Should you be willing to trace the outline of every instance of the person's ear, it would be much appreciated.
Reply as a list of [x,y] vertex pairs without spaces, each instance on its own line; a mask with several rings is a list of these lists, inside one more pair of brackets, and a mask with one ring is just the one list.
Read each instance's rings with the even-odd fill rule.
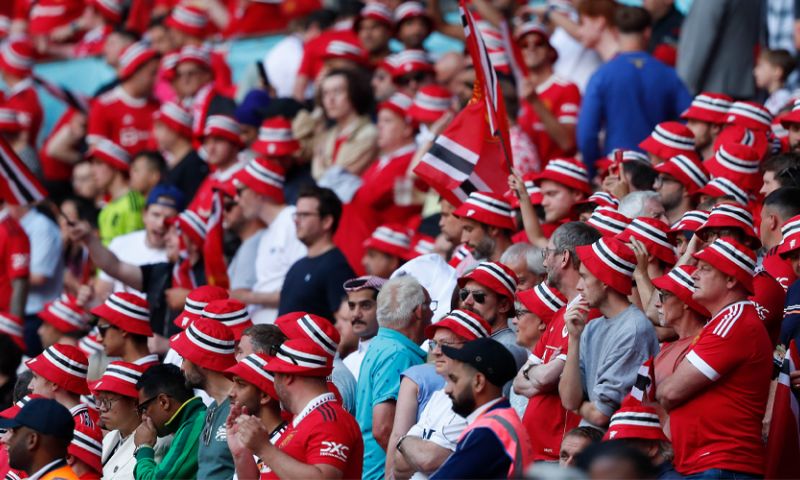
[[170,407],[170,397],[164,393],[160,393],[159,395],[158,393],[158,398],[157,402],[160,407],[163,411],[169,411]]
[[332,215],[327,215],[321,219],[323,228],[325,230],[331,230],[333,225],[334,219]]
[[479,392],[483,391],[486,385],[486,378],[483,373],[477,372],[473,377],[472,383],[474,392]]
[[260,392],[259,403],[259,405],[267,405],[270,401],[272,398],[271,396],[263,392]]
[[36,432],[31,430],[28,435],[27,444],[28,450],[36,450],[41,443],[41,439],[40,434]]

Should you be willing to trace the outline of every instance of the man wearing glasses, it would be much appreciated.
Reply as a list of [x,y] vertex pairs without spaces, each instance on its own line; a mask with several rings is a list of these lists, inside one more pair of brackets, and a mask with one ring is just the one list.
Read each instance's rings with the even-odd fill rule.
[[[201,399],[194,396],[192,389],[186,385],[183,375],[179,368],[173,365],[157,365],[144,372],[136,385],[138,393],[138,412],[143,420],[134,432],[135,456],[134,479],[139,480],[190,478],[196,478],[198,464],[198,448],[204,424],[206,409]],[[155,462],[155,447],[157,439],[171,434],[175,435],[161,462]]]
[[120,292],[111,294],[104,303],[91,310],[92,314],[99,318],[97,325],[99,333],[98,340],[102,342],[106,354],[110,357],[120,357],[123,361],[147,367],[154,365],[159,363],[158,356],[151,353],[148,347],[148,338],[154,336],[149,321],[149,306],[145,299],[132,293]]

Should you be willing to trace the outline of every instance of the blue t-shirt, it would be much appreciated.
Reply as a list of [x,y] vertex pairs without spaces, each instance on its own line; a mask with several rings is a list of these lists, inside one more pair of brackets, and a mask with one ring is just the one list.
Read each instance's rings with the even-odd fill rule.
[[413,366],[403,372],[402,376],[407,377],[415,383],[418,387],[418,391],[417,398],[418,402],[417,413],[417,419],[419,419],[421,414],[433,393],[438,390],[444,388],[445,380],[442,376],[436,373],[434,364],[426,363],[425,364]]
[[386,453],[374,438],[372,431],[372,422],[373,408],[381,403],[397,400],[399,391],[401,374],[414,365],[423,364],[427,354],[416,344],[399,332],[382,326],[370,344],[361,366],[356,391],[356,419],[360,427],[364,443],[363,479],[383,479]]
[[304,257],[293,264],[287,273],[281,290],[278,315],[299,311],[315,314],[334,321],[334,314],[339,308],[344,295],[343,284],[346,280],[356,277],[344,256],[338,248],[334,248],[323,254],[315,257]]
[[[639,149],[638,144],[648,137],[657,124],[669,120],[677,120],[682,112],[690,105],[692,97],[674,69],[662,63],[643,51],[621,53],[599,68],[588,82],[582,102],[577,125],[577,141],[585,163],[592,169],[595,161],[616,148]],[[599,134],[604,128],[606,133],[603,148],[599,144]]]

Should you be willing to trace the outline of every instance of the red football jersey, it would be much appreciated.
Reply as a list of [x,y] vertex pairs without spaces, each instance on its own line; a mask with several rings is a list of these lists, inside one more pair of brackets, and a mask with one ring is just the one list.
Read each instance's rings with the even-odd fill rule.
[[69,107],[58,120],[45,140],[43,145],[39,152],[39,158],[43,173],[44,179],[50,181],[69,181],[72,175],[73,165],[61,161],[50,156],[46,153],[50,140],[63,128],[68,126],[78,111]]
[[[561,79],[554,75],[537,87],[538,96],[561,124],[576,125],[581,99],[580,91],[576,85]],[[518,123],[530,137],[537,149],[543,169],[550,159],[574,155],[575,151],[565,151],[560,148],[547,133],[544,126],[530,104],[522,101],[522,109]]]
[[81,403],[70,409],[70,411],[76,424],[81,423],[89,428],[93,428],[99,424],[99,413],[89,408],[87,404]]
[[[363,456],[363,442],[359,426],[354,418],[342,408],[331,393],[327,393],[315,399],[301,412],[295,417],[276,445],[282,451],[300,462],[311,465],[326,464],[343,471],[343,479],[360,479],[362,474]],[[267,472],[261,474],[260,479],[275,479],[279,478],[270,468]]]
[[135,98],[126,93],[122,87],[117,87],[102,95],[92,102],[90,109],[87,131],[87,138],[90,143],[102,138],[111,140],[126,150],[132,155],[149,147],[152,135],[153,114],[160,107],[155,100]]
[[22,124],[28,133],[29,145],[36,146],[37,139],[43,120],[44,115],[38,95],[31,79],[26,79],[19,83],[12,89],[6,92],[5,99],[3,106],[17,111]]
[[669,412],[676,470],[685,475],[712,469],[724,469],[760,475],[764,473],[764,444],[761,437],[762,421],[765,413],[772,367],[772,348],[765,330],[753,304],[747,300],[728,305],[717,313],[701,332],[695,344],[685,358],[712,382],[709,386],[681,405]]
[[343,30],[332,29],[324,32],[311,40],[304,44],[304,51],[300,66],[298,69],[298,75],[304,75],[313,81],[319,73],[323,66],[323,56],[327,47],[328,43],[334,40],[346,40],[360,45],[357,35],[350,29]]
[[763,259],[762,265],[764,270],[777,280],[785,292],[791,284],[798,278],[790,264],[787,260],[782,258],[776,252],[778,247],[774,247],[767,251]]
[[748,299],[753,302],[759,317],[767,331],[772,345],[776,345],[779,337],[783,318],[786,293],[778,281],[765,271],[761,271],[755,275],[753,281],[755,294]]
[[1,210],[0,215],[0,311],[8,311],[12,293],[11,281],[20,278],[25,278],[29,275],[30,257],[30,246],[28,237],[17,220],[10,216],[7,210]]

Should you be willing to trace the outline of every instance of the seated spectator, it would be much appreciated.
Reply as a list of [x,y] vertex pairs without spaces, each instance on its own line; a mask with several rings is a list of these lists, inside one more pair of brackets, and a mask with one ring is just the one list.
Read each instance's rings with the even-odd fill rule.
[[409,251],[411,242],[410,233],[407,229],[396,226],[383,225],[377,228],[370,237],[364,243],[365,253],[361,263],[366,274],[383,278],[387,278],[404,263],[409,256]]
[[[548,163],[544,170],[537,176],[536,183],[541,188],[542,198],[542,205],[545,216],[545,223],[542,227],[544,237],[548,237],[557,225],[571,219],[573,205],[587,197],[593,192],[589,181],[588,170],[574,159],[558,159]],[[531,239],[538,246],[541,242],[537,239]]]
[[99,425],[92,427],[88,427],[81,424],[76,424],[73,434],[73,438],[68,448],[67,463],[70,467],[80,479],[91,480],[100,480],[102,477],[102,447],[103,433]]
[[653,187],[659,194],[669,225],[675,224],[687,212],[693,209],[696,205],[696,198],[694,194],[708,182],[708,174],[705,168],[700,162],[685,155],[677,155],[655,167],[658,177]]
[[214,186],[232,179],[235,174],[244,166],[239,160],[238,154],[243,147],[238,124],[232,117],[224,115],[212,115],[207,118],[201,138],[206,156],[205,161],[213,171],[203,180],[187,208],[198,212],[201,216],[206,217],[210,214],[211,210],[212,195]]
[[462,221],[462,235],[461,239],[472,251],[474,257],[478,260],[485,260],[495,262],[499,261],[502,254],[511,244],[511,234],[515,227],[511,206],[501,195],[489,192],[472,192],[464,203],[459,206],[452,214]]
[[353,24],[353,29],[357,34],[361,44],[369,54],[371,63],[376,64],[390,54],[389,43],[391,39],[394,28],[393,13],[391,9],[383,4],[379,3],[371,3],[364,6]]
[[575,466],[577,457],[587,448],[596,443],[601,441],[603,434],[602,430],[589,426],[576,427],[564,434],[559,453],[559,458],[558,462],[561,467],[568,467]]
[[723,94],[710,92],[703,92],[694,97],[688,109],[681,114],[681,119],[686,120],[686,126],[694,133],[695,149],[699,154],[701,159],[709,158],[714,153],[713,148],[716,138],[722,130],[727,119],[727,111],[732,104],[732,99],[728,96]]
[[349,368],[356,380],[358,380],[360,368],[371,341],[378,333],[379,325],[377,321],[377,296],[386,280],[382,278],[371,276],[348,279],[343,285],[347,298],[346,302],[349,315],[348,321],[352,326],[353,333],[358,339],[357,349],[343,359],[345,365]]
[[99,333],[98,340],[102,342],[106,354],[110,357],[118,357],[125,361],[145,368],[159,363],[158,356],[149,352],[148,345],[148,338],[154,335],[149,323],[149,306],[146,300],[135,294],[125,292],[111,293],[104,303],[91,310],[92,315],[99,319],[96,326]]
[[590,445],[577,459],[575,466],[585,472],[592,479],[610,478],[651,479],[656,478],[656,469],[646,454],[622,441],[611,440]]
[[227,91],[215,83],[215,74],[209,52],[202,48],[191,46],[180,49],[176,62],[171,68],[174,72],[171,78],[179,102],[191,111],[193,126],[192,130],[195,137],[199,137],[203,134],[208,118],[213,115],[221,115],[232,116],[235,111],[235,104]]
[[423,5],[415,1],[405,1],[396,6],[394,13],[395,27],[395,36],[403,45],[407,49],[422,49],[424,40],[433,32],[433,21]]
[[56,343],[77,346],[79,341],[90,329],[88,313],[78,304],[76,298],[68,294],[63,294],[58,298],[45,304],[42,310],[38,312],[38,316],[41,320],[41,325],[37,331],[40,338],[42,347],[47,348]]

